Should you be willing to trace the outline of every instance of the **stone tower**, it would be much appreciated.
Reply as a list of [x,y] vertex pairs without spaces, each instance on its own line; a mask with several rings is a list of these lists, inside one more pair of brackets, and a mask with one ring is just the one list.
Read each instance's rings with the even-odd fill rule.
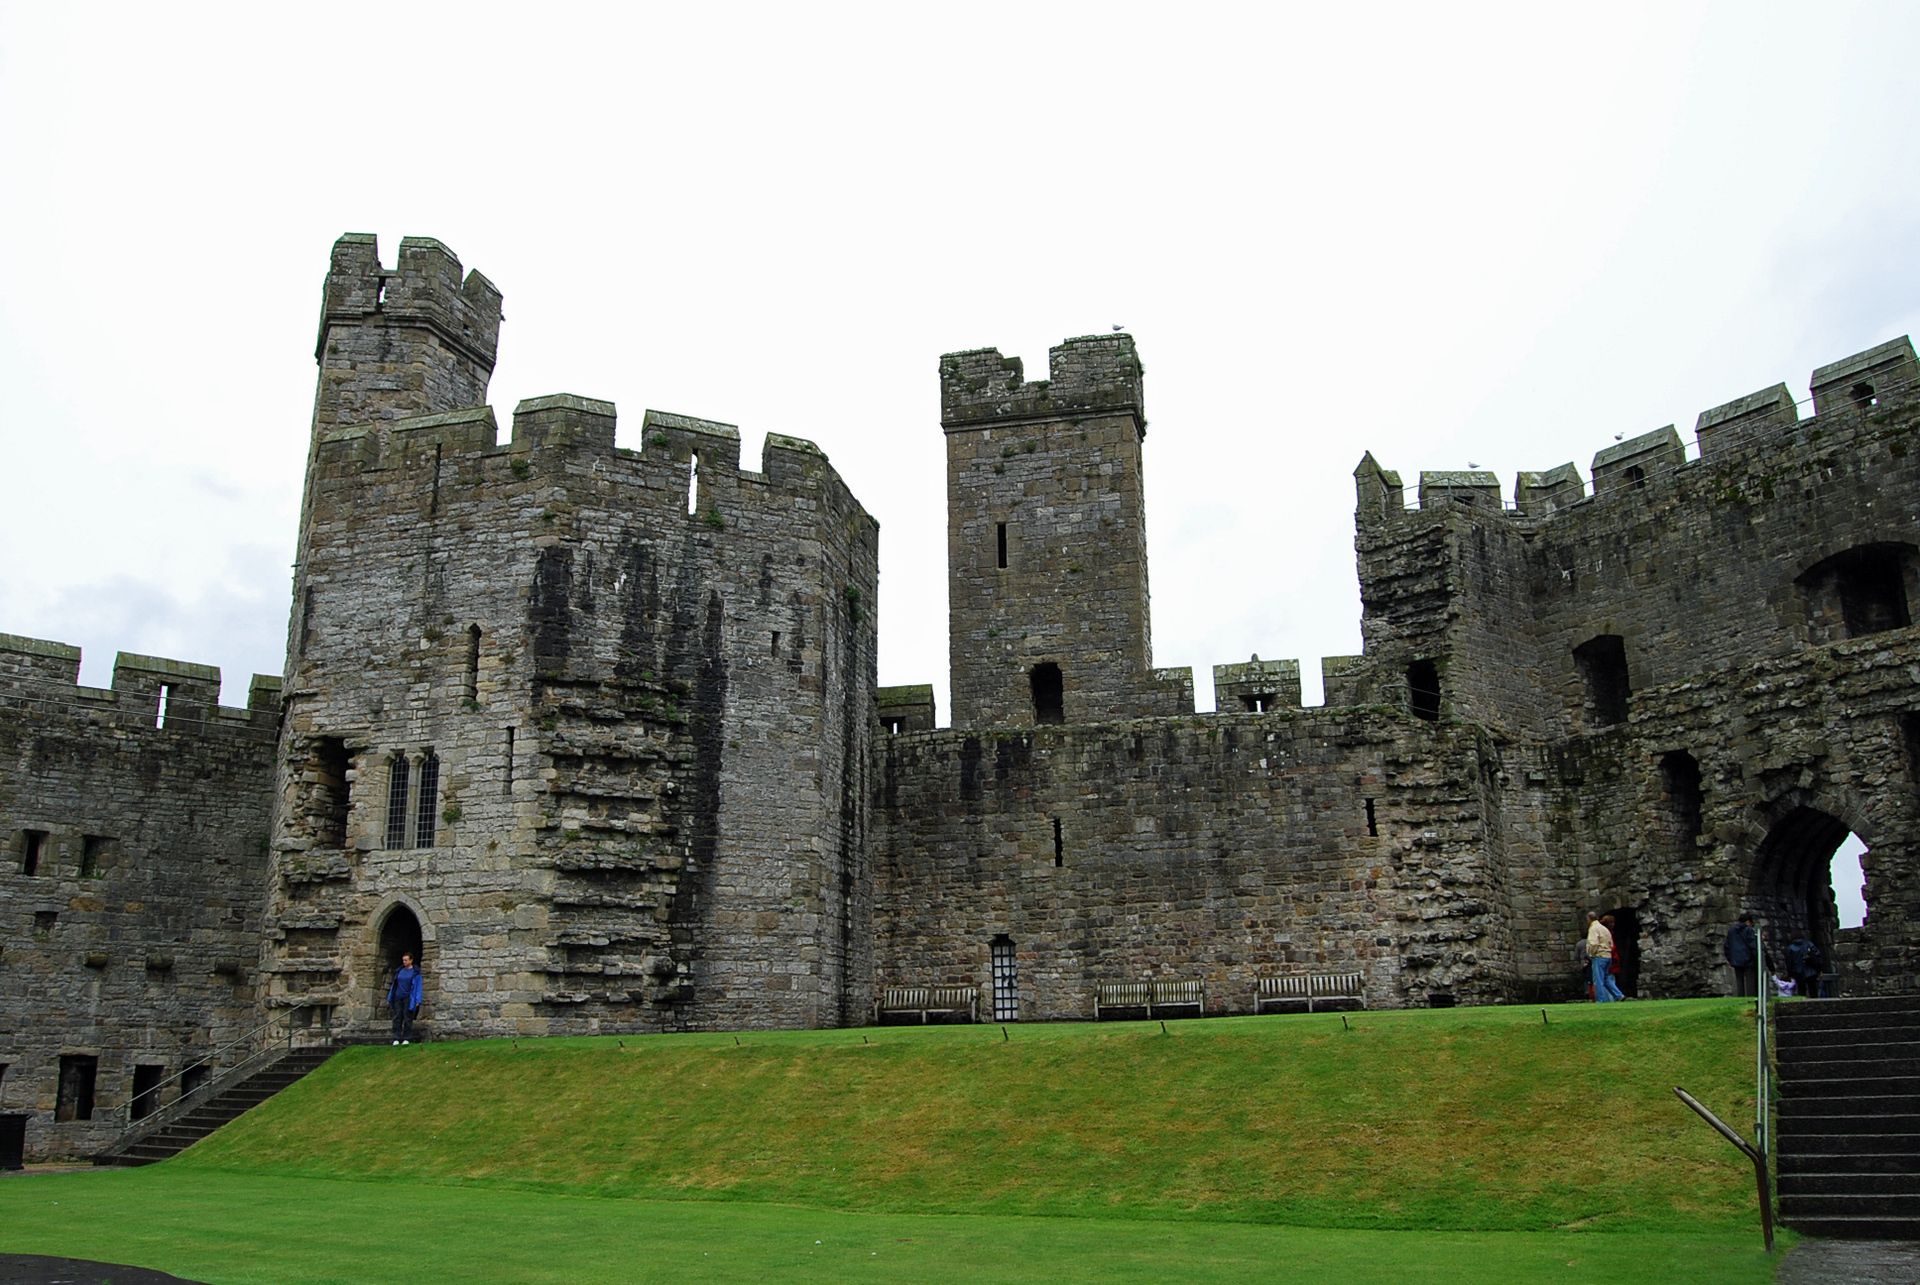
[[877,528],[812,444],[770,434],[759,473],[741,469],[735,428],[689,417],[648,412],[637,451],[616,448],[613,405],[567,394],[521,402],[505,444],[484,398],[500,319],[498,291],[434,241],[404,240],[397,270],[382,269],[371,237],[336,244],[323,307],[317,395],[287,663],[292,693],[282,729],[264,958],[271,1003],[325,1016],[350,1031],[373,1019],[385,978],[401,949],[423,955],[432,1033],[472,1035],[842,1023],[867,1008],[870,903],[863,851],[873,690]]
[[1131,336],[1116,334],[1071,339],[1050,350],[1049,380],[1026,382],[1021,362],[989,348],[946,355],[940,363],[942,420],[947,449],[950,668],[954,727],[978,728],[1102,720],[1191,711],[1191,679],[1152,671],[1141,449],[1146,426],[1141,393],[1141,369]]

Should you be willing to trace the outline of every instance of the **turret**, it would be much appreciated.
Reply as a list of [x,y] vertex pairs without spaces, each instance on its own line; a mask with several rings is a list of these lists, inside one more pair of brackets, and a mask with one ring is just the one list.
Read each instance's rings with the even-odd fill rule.
[[336,428],[470,407],[484,403],[495,358],[501,312],[501,292],[479,272],[463,273],[457,256],[432,238],[406,238],[401,242],[397,267],[382,268],[375,236],[349,233],[334,244],[326,285],[315,355],[321,369],[313,419],[317,438]]

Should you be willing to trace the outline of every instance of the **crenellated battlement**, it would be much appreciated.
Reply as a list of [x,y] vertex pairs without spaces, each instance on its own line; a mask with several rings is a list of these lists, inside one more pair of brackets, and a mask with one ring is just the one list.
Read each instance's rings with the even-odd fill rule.
[[281,680],[278,676],[254,675],[249,686],[249,703],[245,709],[218,705],[221,671],[216,667],[124,652],[117,654],[109,689],[80,685],[81,649],[67,644],[0,633],[0,705],[17,704],[38,723],[71,720],[190,735],[218,734],[235,730],[274,734],[281,708]]
[[1357,513],[1362,525],[1394,518],[1412,509],[1462,509],[1543,519],[1591,500],[1642,489],[1695,464],[1711,466],[1748,461],[1773,447],[1794,442],[1816,443],[1838,431],[1843,423],[1885,416],[1895,405],[1911,403],[1920,389],[1920,370],[1910,338],[1902,337],[1815,370],[1810,380],[1812,415],[1804,420],[1786,384],[1778,384],[1702,412],[1696,421],[1697,458],[1691,462],[1675,425],[1618,441],[1596,452],[1589,466],[1591,488],[1572,461],[1541,472],[1518,472],[1510,503],[1502,500],[1497,474],[1484,470],[1421,471],[1412,505],[1408,505],[1399,473],[1383,468],[1368,452],[1356,468]]
[[324,358],[330,328],[342,325],[421,325],[435,332],[444,342],[487,369],[495,362],[501,313],[501,292],[478,270],[463,273],[459,258],[447,247],[431,237],[403,238],[395,268],[382,267],[376,236],[369,234],[345,234],[335,243],[325,289],[315,357]]
[[1049,379],[1026,382],[1022,360],[1003,356],[997,349],[979,349],[943,355],[940,362],[942,425],[948,432],[996,423],[1059,418],[1076,414],[1132,414],[1142,437],[1146,427],[1142,394],[1142,370],[1131,335],[1117,333],[1070,338],[1049,351]]
[[485,406],[338,429],[316,445],[316,464],[334,486],[400,469],[427,468],[434,472],[427,484],[438,488],[434,506],[486,498],[486,488],[512,489],[548,484],[583,471],[618,486],[632,486],[638,503],[676,503],[684,508],[695,493],[702,514],[718,506],[719,517],[754,493],[820,494],[825,488],[851,495],[821,449],[810,441],[775,433],[765,436],[759,472],[741,468],[739,430],[733,425],[651,409],[644,413],[638,450],[615,446],[617,411],[614,403],[568,393],[527,399],[515,406],[509,437],[502,443],[494,409]]

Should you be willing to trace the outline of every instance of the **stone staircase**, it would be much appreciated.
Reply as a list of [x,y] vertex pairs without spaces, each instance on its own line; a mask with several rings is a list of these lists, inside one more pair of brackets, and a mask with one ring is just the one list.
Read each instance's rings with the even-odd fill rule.
[[1920,996],[1792,1002],[1776,1005],[1775,1055],[1779,1086],[1775,1144],[1781,1221],[1802,1233],[1835,1238],[1920,1240]]
[[240,1081],[223,1088],[176,1118],[148,1131],[138,1127],[93,1159],[100,1166],[136,1166],[149,1164],[171,1157],[309,1073],[338,1051],[336,1045],[292,1050]]

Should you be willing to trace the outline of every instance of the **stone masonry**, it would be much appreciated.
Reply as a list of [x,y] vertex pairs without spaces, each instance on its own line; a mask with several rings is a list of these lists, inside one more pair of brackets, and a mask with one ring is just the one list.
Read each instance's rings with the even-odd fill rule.
[[[218,707],[218,670],[122,653],[108,690],[78,686],[79,649],[0,634],[0,917],[0,1112],[29,1112],[29,1155],[84,1154],[125,1130],[131,1113],[178,1094],[178,1074],[258,1022],[257,966],[279,680],[255,677],[247,710]],[[134,1086],[149,1090],[136,1105]]]
[[[1053,349],[1045,381],[991,349],[949,354],[939,367],[948,468],[952,727],[939,727],[930,686],[874,687],[878,528],[813,444],[769,434],[757,472],[742,468],[732,426],[646,411],[637,450],[614,447],[615,408],[574,394],[522,401],[504,438],[485,397],[499,336],[501,293],[436,241],[410,237],[387,268],[370,236],[337,242],[326,282],[284,683],[256,677],[246,711],[216,707],[216,670],[123,654],[109,691],[78,687],[76,649],[0,634],[0,1111],[31,1112],[30,1155],[86,1155],[262,1024],[323,1040],[377,1035],[385,980],[402,949],[423,957],[431,1038],[859,1024],[887,985],[973,986],[997,1020],[1089,1018],[1102,983],[1197,979],[1210,1013],[1250,1012],[1262,978],[1357,971],[1374,1006],[1546,1000],[1577,994],[1570,949],[1588,908],[1617,914],[1632,989],[1651,997],[1726,992],[1720,936],[1743,908],[1828,946],[1849,990],[1904,989],[1914,969],[1920,839],[1920,403],[1913,347],[1901,339],[1815,371],[1807,419],[1783,384],[1703,413],[1693,460],[1672,427],[1618,441],[1590,463],[1519,473],[1510,500],[1490,472],[1422,472],[1413,492],[1369,454],[1354,472],[1363,654],[1321,660],[1325,705],[1301,709],[1298,661],[1254,658],[1215,666],[1216,711],[1194,713],[1190,672],[1152,666],[1141,444],[1146,426],[1141,367],[1128,335],[1074,338]],[[1838,929],[1827,862],[1849,831],[1868,842],[1868,924]]]

